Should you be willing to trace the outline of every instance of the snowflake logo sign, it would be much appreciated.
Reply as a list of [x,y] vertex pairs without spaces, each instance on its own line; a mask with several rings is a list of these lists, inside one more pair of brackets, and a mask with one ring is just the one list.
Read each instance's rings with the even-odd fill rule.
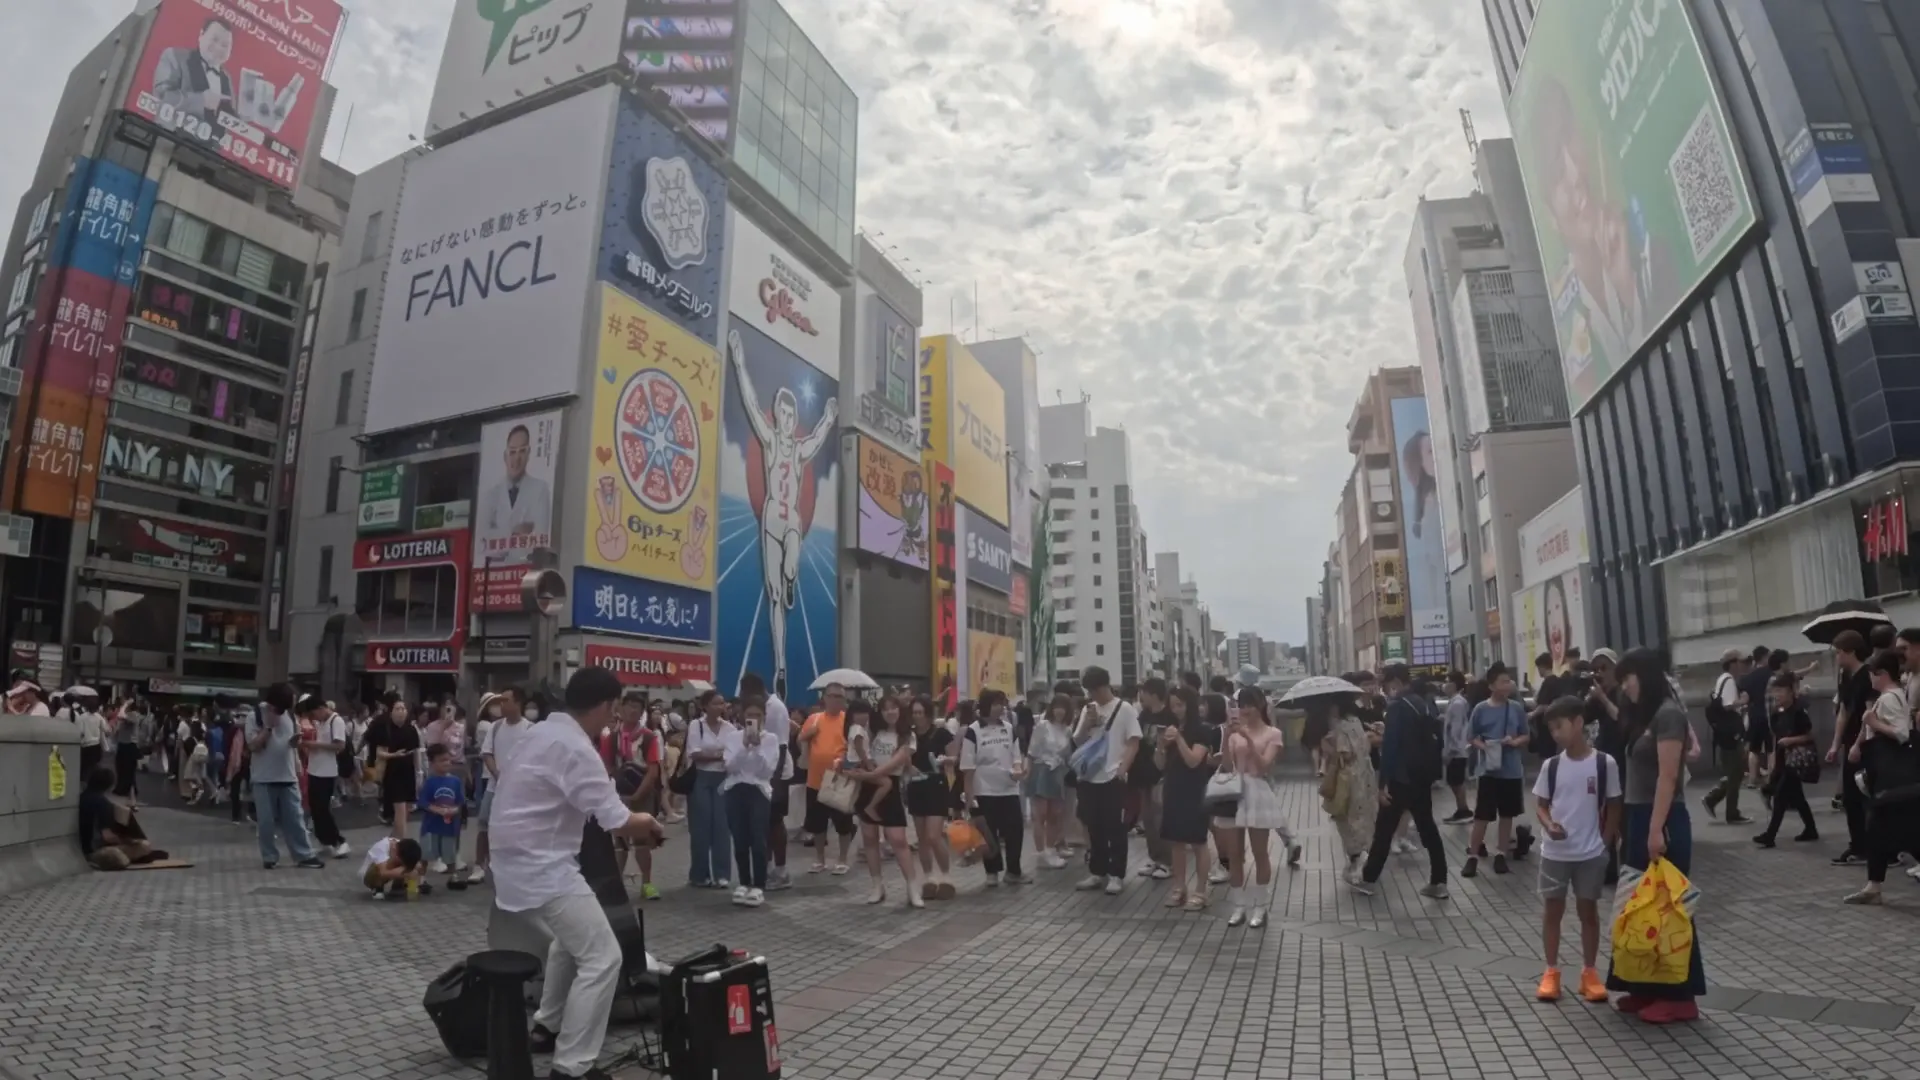
[[707,256],[707,234],[711,211],[706,196],[699,190],[691,164],[683,156],[669,159],[652,158],[645,165],[646,183],[641,217],[648,231],[658,246],[669,269],[676,270],[704,263]]
[[670,514],[683,507],[693,494],[702,463],[698,423],[686,392],[677,380],[661,369],[646,369],[635,374],[623,389],[617,403],[615,435],[619,465],[627,486],[644,508],[656,514]]

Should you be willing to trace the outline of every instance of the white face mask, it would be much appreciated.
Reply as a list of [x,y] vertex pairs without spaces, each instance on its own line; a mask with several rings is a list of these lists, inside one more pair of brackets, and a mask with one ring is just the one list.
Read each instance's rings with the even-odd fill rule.
[[536,721],[540,719],[541,715],[540,709],[536,706],[529,706],[525,711],[524,716],[527,721]]

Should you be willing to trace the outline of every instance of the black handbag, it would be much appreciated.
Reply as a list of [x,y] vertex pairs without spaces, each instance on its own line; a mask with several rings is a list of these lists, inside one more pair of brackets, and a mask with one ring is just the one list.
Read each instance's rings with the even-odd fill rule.
[[1898,743],[1877,736],[1866,743],[1871,753],[1867,761],[1870,805],[1877,807],[1903,805],[1920,799],[1920,749],[1915,746],[1911,736],[1905,741]]
[[690,794],[694,789],[696,781],[695,770],[692,765],[690,756],[683,751],[679,770],[668,779],[668,788],[672,793],[685,796]]

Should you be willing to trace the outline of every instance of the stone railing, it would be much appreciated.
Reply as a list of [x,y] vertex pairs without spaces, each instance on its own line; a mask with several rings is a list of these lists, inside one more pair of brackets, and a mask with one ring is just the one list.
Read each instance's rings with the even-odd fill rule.
[[0,715],[0,895],[36,886],[87,869],[78,845],[78,800],[86,779],[79,772],[79,730],[69,722],[45,717]]

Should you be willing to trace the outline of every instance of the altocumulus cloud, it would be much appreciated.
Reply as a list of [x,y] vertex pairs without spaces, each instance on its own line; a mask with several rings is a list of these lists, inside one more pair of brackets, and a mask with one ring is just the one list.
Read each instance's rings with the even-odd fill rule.
[[[1153,550],[1179,549],[1224,629],[1304,641],[1303,596],[1314,590],[1348,463],[1343,428],[1361,381],[1376,366],[1415,363],[1402,262],[1413,206],[1421,194],[1461,194],[1472,182],[1456,109],[1472,108],[1484,136],[1505,131],[1478,3],[1461,0],[786,0],[791,11],[861,97],[859,215],[863,228],[880,230],[928,288],[928,332],[974,329],[1026,333],[1041,350],[1042,400],[1091,393],[1097,421],[1130,431],[1137,493]],[[346,0],[353,15],[332,75],[342,94],[327,152],[357,170],[404,150],[423,124],[452,0]],[[43,130],[71,64],[132,5],[126,0],[19,0],[9,4],[0,80],[29,141]],[[18,154],[0,164],[0,207],[18,204],[34,164]],[[339,132],[349,104],[354,118],[343,149]]]

